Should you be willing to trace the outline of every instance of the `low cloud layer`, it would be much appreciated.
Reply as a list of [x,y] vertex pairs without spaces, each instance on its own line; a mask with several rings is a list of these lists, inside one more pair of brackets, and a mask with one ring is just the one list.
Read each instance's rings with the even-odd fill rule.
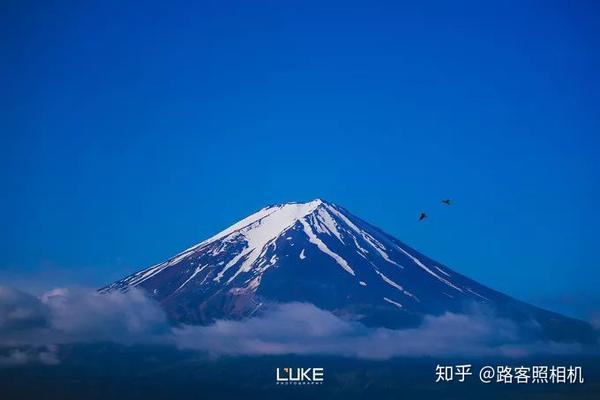
[[518,327],[511,321],[496,317],[488,311],[474,310],[467,314],[446,313],[440,316],[427,316],[419,327],[408,329],[369,328],[355,321],[344,320],[329,312],[305,303],[291,303],[270,306],[262,315],[240,321],[220,320],[209,326],[189,326],[171,327],[158,304],[146,297],[142,291],[134,290],[124,293],[100,294],[92,290],[76,290],[56,289],[38,298],[14,289],[0,287],[0,365],[17,365],[32,362],[55,364],[59,362],[58,351],[59,345],[69,343],[90,343],[107,341],[125,344],[166,344],[215,356],[228,355],[260,355],[307,354],[336,355],[369,359],[386,359],[398,356],[476,356],[497,355],[518,357],[534,353],[575,353],[583,350],[579,345],[547,342],[525,342],[520,336]]
[[163,343],[171,333],[165,314],[156,303],[148,299],[141,291],[135,290],[125,293],[113,293],[102,295],[92,290],[76,289],[55,289],[38,298],[29,294],[10,288],[0,286],[0,351],[0,365],[13,365],[36,361],[48,364],[54,364],[58,362],[56,354],[57,345],[68,343],[89,343],[107,341],[126,344],[145,343]]
[[521,340],[518,327],[511,321],[495,317],[486,312],[476,310],[472,315],[447,313],[440,316],[427,316],[419,327],[407,329],[368,328],[359,323],[340,319],[331,313],[306,303],[290,303],[277,306],[263,316],[241,321],[219,321],[209,326],[188,326],[174,330],[177,345],[182,348],[199,350],[216,355],[305,354],[319,354],[338,355],[368,359],[386,359],[397,356],[476,356],[497,355],[517,357],[534,353],[572,353],[582,350],[579,345],[544,342],[525,343]]

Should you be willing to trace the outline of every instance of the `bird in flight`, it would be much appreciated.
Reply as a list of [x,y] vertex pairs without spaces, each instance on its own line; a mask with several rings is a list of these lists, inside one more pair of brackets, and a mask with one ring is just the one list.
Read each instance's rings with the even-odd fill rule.
[[421,221],[425,219],[426,217],[427,219],[427,215],[423,212],[422,211],[419,217],[419,221]]
[[445,205],[449,205],[451,204],[451,200],[449,199],[445,199],[441,201],[443,202],[441,203],[447,204]]

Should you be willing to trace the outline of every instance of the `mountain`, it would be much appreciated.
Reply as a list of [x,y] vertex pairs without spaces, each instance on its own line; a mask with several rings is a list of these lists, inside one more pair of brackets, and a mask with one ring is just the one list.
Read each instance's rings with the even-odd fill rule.
[[518,322],[523,326],[535,326],[540,335],[555,340],[595,340],[595,333],[588,324],[528,305],[478,283],[429,258],[335,204],[318,199],[305,203],[289,203],[267,206],[210,238],[161,263],[138,272],[101,289],[102,292],[117,290],[125,291],[134,286],[145,290],[162,305],[174,322],[204,324],[223,318],[243,318],[259,313],[272,302],[308,302],[339,315],[357,319],[368,326],[403,327],[418,324],[425,315],[438,315],[448,311],[461,312],[475,304],[481,304],[502,316]]

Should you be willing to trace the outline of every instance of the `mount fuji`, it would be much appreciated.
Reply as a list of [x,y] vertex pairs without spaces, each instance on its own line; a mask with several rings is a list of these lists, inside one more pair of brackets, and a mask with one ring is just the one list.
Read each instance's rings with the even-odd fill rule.
[[161,263],[140,271],[102,288],[101,292],[126,291],[133,287],[141,288],[161,304],[174,323],[208,324],[218,319],[237,319],[258,315],[272,303],[308,302],[341,316],[354,319],[366,325],[396,328],[416,325],[427,315],[438,315],[448,312],[461,312],[476,303],[531,330],[537,336],[554,340],[595,342],[596,335],[591,325],[522,302],[480,284],[429,258],[335,204],[318,199],[305,203],[287,203],[268,206],[245,218],[219,233]]

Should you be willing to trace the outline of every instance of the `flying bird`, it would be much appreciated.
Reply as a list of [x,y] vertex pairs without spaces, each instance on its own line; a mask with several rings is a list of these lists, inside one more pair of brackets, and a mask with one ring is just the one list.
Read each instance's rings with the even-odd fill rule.
[[426,217],[427,219],[427,215],[423,212],[422,211],[419,217],[419,221],[421,221],[425,219]]
[[451,204],[451,200],[449,199],[445,199],[441,201],[443,202],[441,203],[447,204],[445,205],[449,205]]

